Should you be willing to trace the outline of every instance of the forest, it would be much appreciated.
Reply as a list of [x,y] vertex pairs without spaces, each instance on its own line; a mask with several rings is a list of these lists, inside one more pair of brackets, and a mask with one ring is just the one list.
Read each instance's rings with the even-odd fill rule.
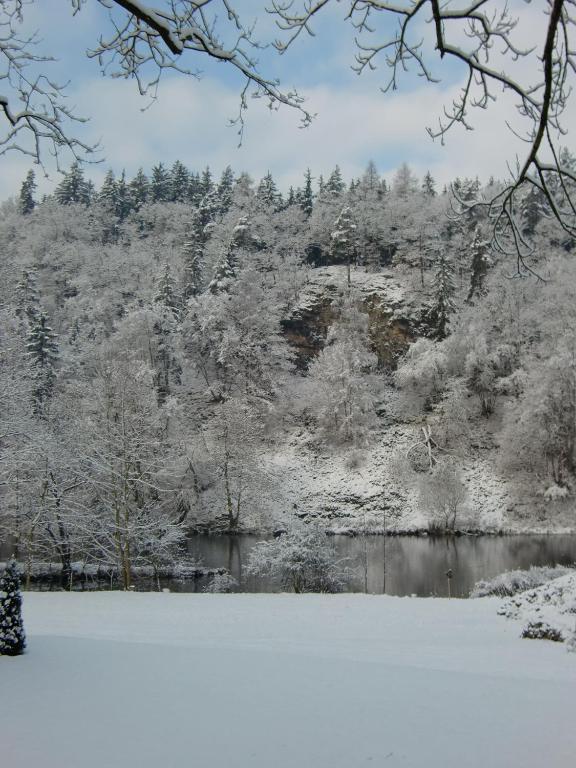
[[[548,200],[535,186],[524,192],[515,216],[528,250],[520,261],[498,247],[489,208],[465,202],[497,195],[501,182],[464,178],[440,189],[429,172],[420,180],[406,163],[387,181],[370,162],[361,178],[344,179],[338,167],[317,178],[303,171],[301,187],[281,192],[270,173],[258,182],[242,171],[191,171],[178,160],[169,168],[160,163],[130,178],[109,169],[99,190],[86,179],[82,165],[74,162],[49,195],[39,198],[31,170],[16,197],[1,204],[0,235],[3,277],[0,302],[0,393],[3,423],[0,445],[0,536],[28,568],[38,561],[60,563],[65,584],[75,561],[116,568],[127,588],[137,567],[161,568],[178,561],[184,539],[192,532],[270,532],[289,529],[297,520],[312,521],[331,533],[574,531],[573,495],[576,464],[576,272],[572,238],[550,214]],[[570,189],[550,179],[559,207]],[[562,164],[576,173],[576,160],[564,149]]]

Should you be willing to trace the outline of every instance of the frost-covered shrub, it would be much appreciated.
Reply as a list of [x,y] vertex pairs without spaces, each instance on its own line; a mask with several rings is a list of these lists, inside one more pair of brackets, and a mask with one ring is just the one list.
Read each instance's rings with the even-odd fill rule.
[[271,541],[259,542],[251,551],[247,571],[254,575],[279,578],[283,588],[299,593],[313,592],[326,593],[342,592],[346,571],[345,562],[339,558],[333,543],[318,525],[298,523],[291,529],[283,533],[277,538]]
[[231,593],[238,584],[237,580],[228,573],[224,573],[222,574],[215,574],[210,580],[208,584],[204,587],[203,592],[208,593]]
[[491,596],[507,597],[535,588],[573,572],[572,569],[561,566],[548,567],[532,567],[527,570],[516,570],[503,573],[491,579],[477,582],[471,592],[469,597],[476,598]]
[[16,656],[23,653],[26,645],[25,633],[21,613],[22,600],[20,590],[20,580],[16,563],[13,559],[9,564],[0,578],[0,655]]
[[540,621],[530,621],[522,631],[521,637],[527,639],[544,639],[556,642],[562,642],[563,638],[562,633],[557,629],[546,622]]

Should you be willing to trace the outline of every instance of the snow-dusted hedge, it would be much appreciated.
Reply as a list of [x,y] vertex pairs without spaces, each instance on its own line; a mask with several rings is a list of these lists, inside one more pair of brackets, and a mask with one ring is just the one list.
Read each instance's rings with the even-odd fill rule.
[[482,580],[476,583],[469,596],[475,598],[490,596],[506,597],[538,587],[548,582],[573,572],[573,569],[560,566],[546,567],[532,567],[527,570],[516,570],[503,573],[489,580]]

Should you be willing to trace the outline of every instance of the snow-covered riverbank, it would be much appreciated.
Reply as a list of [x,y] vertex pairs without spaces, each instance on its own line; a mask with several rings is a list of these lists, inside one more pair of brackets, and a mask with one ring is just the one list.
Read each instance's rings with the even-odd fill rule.
[[85,594],[25,594],[25,618],[30,645],[25,657],[0,659],[0,740],[3,758],[11,768],[143,768],[194,765],[210,768],[351,768],[367,765],[440,768],[542,768],[571,768],[576,752],[573,705],[576,682],[576,657],[559,644],[520,639],[521,623],[497,616],[499,600],[491,598],[469,601],[352,595],[191,595],[103,593]]

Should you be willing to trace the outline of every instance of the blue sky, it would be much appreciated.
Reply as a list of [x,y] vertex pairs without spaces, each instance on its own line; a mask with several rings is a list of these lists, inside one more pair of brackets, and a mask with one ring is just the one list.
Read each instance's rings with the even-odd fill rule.
[[[354,30],[343,22],[347,3],[335,3],[315,22],[315,38],[304,37],[282,57],[273,50],[260,52],[261,68],[306,96],[308,109],[318,116],[311,127],[302,131],[297,115],[285,108],[271,114],[263,102],[253,102],[248,110],[243,144],[239,149],[236,132],[226,121],[236,114],[241,80],[229,67],[204,59],[188,59],[189,67],[203,69],[202,80],[173,75],[163,78],[158,101],[142,113],[147,101],[139,96],[134,82],[102,78],[97,61],[88,59],[85,53],[109,25],[105,10],[94,0],[86,0],[81,12],[72,18],[69,3],[46,0],[27,7],[26,28],[39,30],[42,38],[39,48],[59,57],[49,65],[53,79],[68,82],[69,103],[90,121],[77,131],[88,143],[100,142],[102,163],[89,167],[87,172],[98,184],[109,166],[132,175],[141,165],[146,169],[160,161],[167,165],[180,158],[189,168],[200,169],[209,164],[217,174],[229,163],[237,170],[247,170],[256,180],[270,170],[283,188],[300,182],[302,172],[309,166],[315,176],[328,173],[338,162],[346,177],[359,175],[371,159],[383,175],[389,176],[406,160],[420,176],[429,168],[441,184],[458,175],[505,176],[507,162],[523,149],[504,125],[511,107],[501,100],[491,111],[474,115],[475,131],[468,132],[458,127],[443,146],[428,137],[424,128],[437,120],[444,103],[450,104],[464,75],[458,66],[434,64],[435,73],[442,77],[440,85],[431,85],[409,73],[395,93],[382,94],[380,87],[386,80],[386,67],[359,76],[350,69],[354,59]],[[16,192],[31,163],[24,156],[1,156],[0,199]],[[257,18],[261,37],[275,37],[271,18],[262,13],[265,0],[236,0],[245,19]],[[49,180],[40,179],[42,189],[49,190],[59,178],[48,162]],[[529,32],[539,24],[523,10]]]

